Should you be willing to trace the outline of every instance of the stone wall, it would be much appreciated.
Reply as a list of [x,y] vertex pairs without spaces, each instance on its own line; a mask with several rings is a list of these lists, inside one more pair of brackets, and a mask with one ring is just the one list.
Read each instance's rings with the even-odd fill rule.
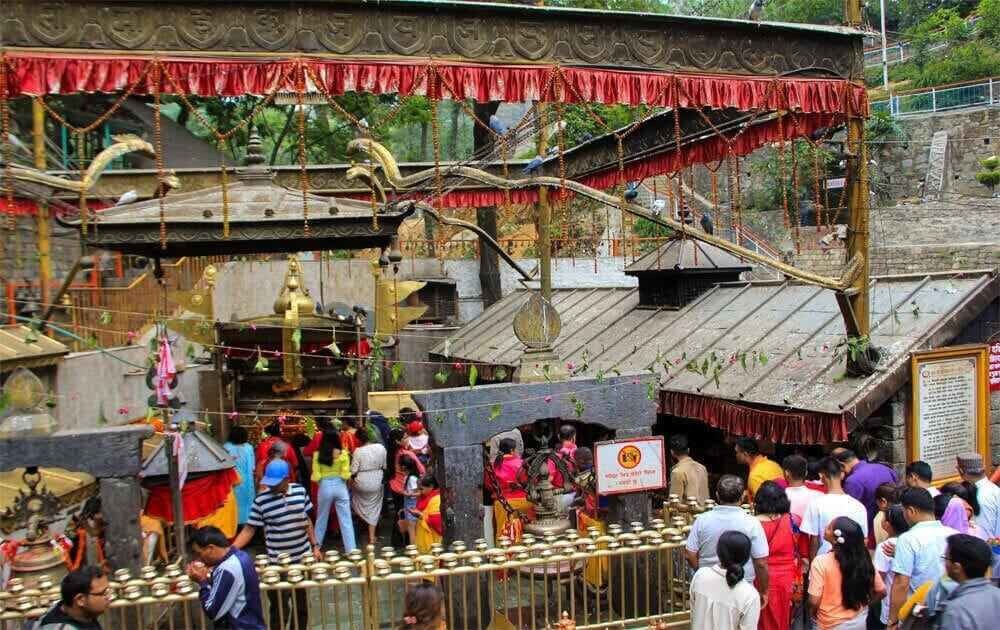
[[[26,280],[37,281],[39,264],[38,257],[36,221],[34,217],[17,217],[16,230],[9,230],[4,226],[0,226],[0,243],[2,243],[2,255],[0,255],[0,279],[19,282]],[[80,246],[77,234],[53,224],[51,243],[52,266],[55,286],[64,278],[80,255]]]
[[949,135],[949,155],[946,172],[945,190],[964,195],[987,197],[990,191],[975,180],[975,173],[981,169],[978,160],[998,152],[996,144],[1000,139],[1000,111],[994,107],[907,117],[898,120],[908,134],[904,141],[894,139],[884,144],[882,149],[873,156],[877,163],[878,174],[885,178],[892,198],[897,199],[917,196],[927,173],[931,139],[935,132],[945,130]]

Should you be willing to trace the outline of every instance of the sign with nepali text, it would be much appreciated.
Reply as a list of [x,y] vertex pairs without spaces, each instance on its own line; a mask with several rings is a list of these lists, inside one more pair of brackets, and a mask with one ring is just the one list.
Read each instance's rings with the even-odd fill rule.
[[988,374],[988,347],[984,345],[968,345],[913,352],[911,365],[912,385],[912,409],[906,433],[909,445],[909,461],[923,460],[931,466],[934,483],[943,483],[956,478],[956,457],[962,453],[975,452],[982,454],[985,461],[989,461],[988,422],[989,397]]
[[595,443],[595,471],[597,495],[610,495],[661,489],[667,486],[667,470],[663,436],[652,436]]
[[989,385],[990,391],[996,391],[1000,390],[1000,342],[990,343],[988,356],[989,360]]

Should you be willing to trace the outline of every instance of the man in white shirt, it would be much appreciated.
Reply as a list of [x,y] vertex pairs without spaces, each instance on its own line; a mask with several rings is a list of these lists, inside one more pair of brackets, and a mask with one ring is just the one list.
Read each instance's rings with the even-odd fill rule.
[[802,522],[808,505],[815,499],[823,496],[822,492],[805,486],[805,481],[808,471],[808,463],[804,456],[798,455],[789,455],[782,460],[782,467],[785,480],[787,485],[785,491],[790,503],[790,513]]
[[[982,457],[979,453],[967,453],[957,456],[957,469],[963,480],[976,485],[976,497],[980,507],[980,512],[976,519],[976,524],[982,528],[988,538],[1000,538],[1000,488],[985,475],[985,469]],[[992,575],[994,582],[1000,577],[1000,555],[993,554]]]
[[940,492],[937,488],[931,485],[933,477],[932,469],[929,464],[923,461],[914,461],[906,466],[904,480],[907,487],[913,487],[924,488],[931,494],[932,498],[937,496]]
[[864,535],[868,536],[868,516],[866,508],[861,502],[846,494],[843,488],[844,471],[839,462],[833,457],[826,457],[819,464],[819,475],[827,489],[827,493],[811,501],[807,507],[799,530],[810,536],[810,560],[819,554],[829,551],[833,547],[823,537],[827,525],[837,517],[844,516],[856,522],[861,528]]

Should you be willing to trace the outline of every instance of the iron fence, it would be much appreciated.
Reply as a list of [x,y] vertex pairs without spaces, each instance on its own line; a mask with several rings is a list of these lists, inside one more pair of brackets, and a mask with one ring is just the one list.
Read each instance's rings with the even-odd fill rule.
[[[402,617],[406,588],[423,580],[438,583],[445,593],[448,629],[513,628],[539,630],[557,622],[564,613],[574,619],[579,630],[606,628],[686,627],[689,623],[688,570],[683,558],[683,542],[690,519],[676,513],[670,527],[662,520],[652,520],[647,528],[636,522],[627,528],[594,526],[581,533],[573,529],[559,536],[523,537],[516,545],[502,538],[498,547],[490,547],[481,539],[470,547],[459,541],[446,548],[437,544],[426,554],[414,548],[357,551],[344,555],[329,551],[323,560],[293,563],[286,556],[274,562],[261,555],[255,560],[265,598],[265,617],[273,628],[323,628],[371,630],[397,627]],[[125,570],[114,572],[110,588],[111,605],[101,622],[109,630],[213,628],[199,606],[197,587],[175,563],[162,572],[147,566],[136,577]],[[0,629],[18,630],[45,613],[58,599],[58,586],[48,579],[28,588],[16,580],[0,596]]]
[[886,112],[896,117],[985,106],[995,106],[1000,104],[1000,87],[995,86],[1000,82],[992,77],[978,82],[930,88],[897,94],[888,99],[871,103],[872,110]]

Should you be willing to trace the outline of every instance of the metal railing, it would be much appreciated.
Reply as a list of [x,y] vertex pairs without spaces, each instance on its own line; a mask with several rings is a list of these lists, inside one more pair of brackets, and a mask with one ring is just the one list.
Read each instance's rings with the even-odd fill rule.
[[898,93],[889,99],[871,102],[872,111],[888,112],[895,117],[987,106],[991,107],[1000,104],[1000,79],[990,78],[973,82],[940,86]]
[[[272,628],[325,628],[371,630],[397,627],[404,615],[403,603],[407,588],[424,580],[438,584],[445,594],[446,620],[449,630],[468,628],[478,630],[491,625],[541,630],[558,621],[565,612],[581,629],[644,627],[685,627],[689,624],[688,569],[683,556],[683,542],[689,520],[677,515],[669,528],[663,520],[652,520],[647,528],[635,522],[627,530],[612,524],[604,534],[596,526],[581,534],[572,529],[561,536],[538,538],[526,535],[516,545],[502,538],[499,547],[491,548],[481,539],[470,548],[459,541],[446,548],[437,543],[425,554],[410,546],[403,551],[370,548],[341,555],[331,550],[322,561],[290,562],[287,557],[273,563],[265,555],[255,558],[265,606],[264,615]],[[200,608],[197,587],[175,563],[162,572],[146,566],[137,577],[122,569],[114,573],[110,587],[111,606],[100,621],[109,630],[213,628]],[[28,587],[16,582],[0,593],[0,630],[12,630],[44,614],[59,599],[58,586],[50,579]]]

